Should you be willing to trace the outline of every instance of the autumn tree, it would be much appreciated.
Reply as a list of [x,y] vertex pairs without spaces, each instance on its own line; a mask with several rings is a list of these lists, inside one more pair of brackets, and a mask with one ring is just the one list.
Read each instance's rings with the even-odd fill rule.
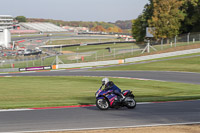
[[109,27],[107,30],[107,32],[109,32],[112,33],[110,32],[117,33],[122,33],[122,32],[121,28],[120,28],[116,26],[112,27]]
[[181,26],[181,20],[185,19],[184,18],[184,15],[182,11],[178,9],[182,6],[183,1],[173,0],[153,0],[153,7],[154,7],[152,19],[148,20],[149,26],[154,28],[153,29],[152,33],[155,37],[156,38],[171,38],[177,35],[178,35],[180,26]]
[[98,25],[90,29],[93,31],[97,32],[97,31],[101,32],[105,32],[107,30],[105,29],[100,25]]

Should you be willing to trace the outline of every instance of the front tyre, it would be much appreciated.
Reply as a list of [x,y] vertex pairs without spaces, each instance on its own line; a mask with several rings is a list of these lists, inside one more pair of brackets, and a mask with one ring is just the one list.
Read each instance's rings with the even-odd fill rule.
[[96,102],[96,106],[101,110],[107,110],[109,108],[109,104],[107,100],[105,99],[97,99]]
[[126,99],[127,101],[126,106],[128,109],[132,109],[136,107],[136,102],[134,98],[132,97],[127,97]]

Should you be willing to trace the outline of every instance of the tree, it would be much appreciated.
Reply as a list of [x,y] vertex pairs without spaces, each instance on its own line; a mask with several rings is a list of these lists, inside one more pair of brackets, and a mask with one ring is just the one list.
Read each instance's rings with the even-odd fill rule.
[[132,36],[139,42],[143,41],[146,33],[146,29],[145,31],[146,26],[144,25],[145,21],[143,17],[143,15],[140,15],[138,18],[132,21],[133,25],[132,23]]
[[17,16],[15,19],[19,22],[26,22],[26,17],[24,16]]
[[122,33],[122,32],[121,28],[120,28],[116,26],[112,27],[109,27],[107,30],[107,32],[111,32],[110,33],[112,32],[117,33]]
[[92,28],[91,29],[91,30],[97,32],[95,31],[104,32],[106,31],[101,25],[97,25],[99,26],[96,26]]
[[183,6],[182,4],[181,9],[184,13],[185,18],[184,19],[181,23],[181,25],[180,32],[183,33],[193,32],[200,31],[200,24],[199,26],[200,20],[200,0],[183,0]]
[[149,26],[154,28],[153,29],[152,35],[153,34],[155,38],[171,38],[175,36],[179,33],[180,25],[181,27],[181,22],[184,18],[184,15],[182,11],[180,10],[179,10],[182,5],[183,2],[182,1],[174,0],[153,0],[153,5],[154,9],[153,12],[153,16],[151,20],[148,20]]
[[154,9],[152,0],[149,0],[149,4],[146,4],[145,6],[142,14],[138,16],[138,18],[132,21],[132,35],[136,40],[140,42],[140,41],[144,41],[144,39],[146,35],[146,27],[148,27],[149,26],[148,21],[149,20],[152,18],[153,14],[153,9]]

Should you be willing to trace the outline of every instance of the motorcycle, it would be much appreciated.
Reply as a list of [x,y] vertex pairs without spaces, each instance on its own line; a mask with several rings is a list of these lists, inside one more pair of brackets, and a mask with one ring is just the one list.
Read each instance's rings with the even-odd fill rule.
[[99,90],[95,93],[96,97],[96,106],[101,110],[106,110],[110,108],[115,108],[117,109],[121,107],[127,107],[128,109],[132,109],[136,107],[136,102],[134,98],[135,96],[131,93],[133,92],[129,90],[125,90],[121,93],[125,96],[125,99],[123,100],[121,100],[120,96],[118,96],[115,94],[114,94],[112,90],[102,90],[102,85]]

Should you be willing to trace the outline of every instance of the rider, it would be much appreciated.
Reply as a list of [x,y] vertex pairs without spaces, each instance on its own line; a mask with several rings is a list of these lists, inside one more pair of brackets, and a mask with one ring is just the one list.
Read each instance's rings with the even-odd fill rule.
[[103,78],[102,81],[102,85],[106,85],[105,86],[104,90],[113,90],[113,93],[121,97],[121,101],[122,101],[126,98],[125,97],[121,92],[121,88],[120,90],[111,80],[110,82],[108,78]]

